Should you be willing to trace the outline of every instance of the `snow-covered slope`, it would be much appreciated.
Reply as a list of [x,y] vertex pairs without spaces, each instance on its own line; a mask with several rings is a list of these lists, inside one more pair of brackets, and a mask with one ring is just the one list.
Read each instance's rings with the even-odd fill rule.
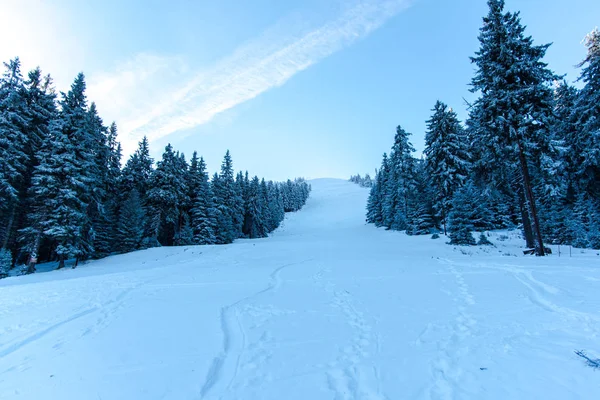
[[492,234],[496,248],[454,248],[439,240],[386,231],[363,224],[367,190],[341,180],[317,180],[305,209],[286,218],[285,225],[266,240],[238,240],[234,245],[152,249],[92,262],[75,269],[0,280],[0,399],[146,399],[375,399],[597,399],[600,395],[600,372],[587,367],[573,351],[583,349],[600,358],[600,256],[595,252],[576,252],[542,258],[523,257],[512,235]]

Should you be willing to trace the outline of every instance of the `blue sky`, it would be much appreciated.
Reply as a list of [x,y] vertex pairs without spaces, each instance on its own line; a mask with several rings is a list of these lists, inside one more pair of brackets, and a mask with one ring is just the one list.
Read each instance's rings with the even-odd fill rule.
[[[221,0],[216,2],[199,0],[106,0],[99,2],[72,0],[1,0],[0,56],[4,61],[20,55],[26,70],[38,65],[54,76],[57,88],[65,91],[77,72],[83,71],[88,79],[88,96],[96,102],[106,123],[116,119],[125,151],[131,153],[140,137],[148,134],[156,159],[169,141],[189,157],[194,149],[206,158],[211,172],[217,169],[226,150],[230,148],[236,168],[271,179],[294,177],[346,177],[354,173],[372,172],[379,164],[383,152],[389,149],[398,123],[414,134],[412,141],[419,152],[423,147],[425,123],[436,100],[447,102],[465,120],[465,99],[473,100],[467,88],[473,71],[469,58],[478,47],[477,33],[487,9],[485,0],[313,0],[293,1],[271,0]],[[573,82],[579,74],[575,66],[586,54],[581,39],[599,23],[600,3],[596,0],[506,0],[508,10],[521,10],[523,22],[538,44],[553,42],[546,59],[554,70]]]

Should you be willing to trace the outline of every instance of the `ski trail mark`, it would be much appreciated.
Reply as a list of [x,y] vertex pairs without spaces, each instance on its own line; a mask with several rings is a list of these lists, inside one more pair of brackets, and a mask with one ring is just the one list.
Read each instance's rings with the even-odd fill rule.
[[32,343],[42,338],[49,333],[64,325],[97,311],[99,307],[93,307],[79,312],[74,314],[63,320],[53,324],[42,330],[41,330],[18,342],[8,346],[0,351],[0,358],[6,357],[8,355],[31,343]]
[[[279,290],[282,284],[280,274],[286,268],[302,264],[310,261],[313,259],[308,259],[303,261],[287,264],[276,268],[269,276],[269,283],[264,289],[247,296],[221,308],[220,315],[220,322],[223,339],[223,347],[221,351],[213,360],[200,390],[200,398],[204,398],[212,392],[216,391],[215,386],[222,386],[218,391],[220,399],[226,392],[231,390],[236,379],[240,368],[242,358],[247,349],[246,338],[246,334],[240,318],[240,311],[239,306],[257,297],[266,293]],[[222,376],[225,370],[231,370],[230,377],[225,385]]]
[[537,279],[533,275],[533,271],[508,265],[491,265],[484,268],[511,273],[513,277],[527,289],[527,297],[531,303],[549,312],[555,313],[564,318],[578,323],[584,331],[590,334],[594,337],[600,335],[600,318],[595,315],[573,309],[557,304],[551,300],[550,296],[560,294],[561,290]]

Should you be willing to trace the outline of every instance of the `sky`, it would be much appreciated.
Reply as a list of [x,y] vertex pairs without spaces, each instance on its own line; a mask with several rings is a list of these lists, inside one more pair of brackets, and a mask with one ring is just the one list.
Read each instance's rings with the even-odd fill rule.
[[[469,59],[478,48],[477,34],[488,8],[485,0],[219,0],[106,0],[99,2],[72,0],[0,0],[0,59],[5,62],[19,55],[25,71],[38,66],[53,76],[57,90],[65,92],[79,71],[86,73],[88,99],[95,102],[106,124],[116,120],[126,159],[144,135],[149,138],[153,157],[158,161],[168,142],[189,157],[194,150],[204,157],[211,172],[218,170],[225,151],[230,149],[235,167],[269,179],[336,177],[347,178],[352,174],[372,173],[391,146],[397,124],[409,131],[418,156],[423,149],[426,122],[437,99],[445,102],[466,119],[466,104],[474,98],[468,86],[474,71]],[[522,20],[536,44],[553,43],[545,58],[553,70],[573,83],[580,73],[576,66],[586,55],[582,40],[600,21],[600,1],[594,0],[505,0],[508,11],[521,11]]]

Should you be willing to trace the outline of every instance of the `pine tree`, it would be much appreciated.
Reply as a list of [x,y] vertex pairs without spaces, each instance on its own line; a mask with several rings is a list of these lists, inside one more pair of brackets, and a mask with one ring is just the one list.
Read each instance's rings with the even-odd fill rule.
[[425,166],[435,193],[433,206],[443,226],[444,231],[446,235],[446,220],[454,192],[465,182],[468,172],[468,155],[466,151],[464,131],[454,111],[438,100],[434,107],[432,116],[427,122],[428,129],[426,134],[424,155],[426,155]]
[[190,220],[187,214],[183,214],[183,220],[181,228],[175,233],[174,240],[174,246],[184,246],[191,245],[195,244],[194,233]]
[[[109,248],[99,252],[106,254],[111,253],[114,243],[118,221],[120,199],[122,195],[119,190],[119,186],[121,177],[121,168],[120,164],[122,155],[121,145],[117,140],[117,124],[113,122],[109,128],[106,139],[107,157],[104,161],[103,188],[104,197],[102,207],[100,235],[106,235],[107,239],[102,242],[108,244]],[[96,243],[95,247],[102,250],[102,244]]]
[[16,58],[8,63],[4,63],[6,70],[0,81],[0,225],[0,248],[7,248],[10,244],[17,216],[17,212],[24,186],[29,160],[27,149],[29,140],[27,132],[30,121],[25,85],[20,69],[20,60]]
[[222,162],[221,169],[217,183],[217,185],[212,187],[217,200],[215,203],[218,209],[217,220],[217,227],[219,231],[217,235],[221,243],[230,243],[234,240],[242,235],[243,216],[242,214],[243,208],[241,195],[235,182],[232,160],[229,151],[227,151]]
[[567,224],[570,229],[570,235],[572,238],[572,244],[576,247],[600,249],[600,228],[598,222],[600,219],[600,201],[589,197],[586,193],[580,193],[576,200],[569,220]]
[[198,158],[198,155],[196,151],[194,151],[190,160],[189,168],[188,168],[186,180],[187,194],[185,201],[186,204],[184,208],[185,212],[191,215],[191,210],[197,199],[198,195],[199,195],[203,177],[200,170],[201,162],[204,163],[203,159]]
[[579,157],[583,152],[582,144],[580,141],[581,136],[579,130],[575,113],[575,105],[579,96],[578,90],[573,86],[569,85],[565,80],[557,84],[554,93],[554,113],[556,117],[552,129],[553,133],[553,137],[562,142],[563,150],[562,158],[565,165],[565,178],[567,182],[566,196],[573,200],[575,192],[578,188],[576,181],[576,171],[581,163]]
[[388,161],[389,173],[383,199],[382,208],[383,225],[389,229],[398,230],[406,230],[409,226],[409,215],[410,211],[409,197],[409,193],[414,186],[415,165],[412,154],[415,150],[409,140],[410,133],[406,132],[401,126],[397,126],[394,144]]
[[578,157],[575,163],[576,167],[576,176],[579,185],[591,198],[600,199],[600,31],[597,27],[585,38],[585,44],[588,50],[587,57],[578,65],[583,68],[579,80],[585,84],[580,92],[574,108],[574,112],[577,119],[578,141],[576,150]]
[[476,242],[472,234],[474,227],[471,221],[471,200],[474,194],[471,185],[467,185],[455,193],[452,203],[452,208],[449,214],[449,230],[450,244],[459,245],[475,245]]
[[215,232],[216,244],[227,244],[232,243],[235,238],[231,209],[227,205],[227,190],[219,175],[215,173],[211,181],[211,187],[213,195],[213,201],[215,213]]
[[256,175],[250,182],[249,192],[248,211],[245,217],[244,227],[244,231],[248,236],[250,238],[258,238],[265,237],[267,233],[267,229],[264,224],[265,218],[264,211],[264,200],[261,191],[261,187],[259,179]]
[[[41,69],[37,68],[29,72],[28,79],[25,83],[29,116],[29,123],[27,128],[28,138],[26,149],[28,160],[24,181],[22,187],[17,213],[19,217],[17,222],[18,242],[15,251],[25,250],[31,256],[27,263],[26,273],[32,273],[35,269],[35,262],[31,263],[37,256],[37,248],[35,244],[40,242],[34,238],[41,238],[41,232],[36,232],[35,229],[31,230],[32,235],[28,238],[22,232],[29,229],[29,216],[36,213],[35,197],[31,195],[32,180],[36,167],[40,164],[38,155],[44,152],[43,145],[48,143],[49,139],[51,122],[57,118],[56,97],[50,75],[42,76]],[[26,250],[32,246],[36,247],[32,253]],[[30,246],[21,247],[22,243]]]
[[0,248],[0,279],[7,277],[9,275],[9,271],[12,266],[12,256],[11,252],[7,249],[3,248]]
[[477,245],[482,246],[492,246],[493,244],[488,238],[485,234],[486,233],[481,232],[479,238],[477,242]]
[[93,156],[90,152],[90,135],[88,130],[87,107],[84,75],[80,73],[75,80],[67,94],[63,94],[60,104],[61,109],[57,119],[51,122],[49,136],[39,155],[40,164],[36,168],[32,180],[32,194],[36,210],[30,215],[28,227],[23,230],[24,239],[28,241],[28,250],[34,261],[43,235],[57,244],[54,250],[59,260],[59,268],[63,268],[66,258],[76,257],[76,261],[93,251],[89,230],[90,224],[87,209],[91,196],[90,187],[92,186]]
[[93,157],[89,172],[91,183],[89,189],[90,195],[88,207],[88,217],[91,225],[88,230],[93,238],[94,258],[100,258],[109,255],[113,246],[115,217],[114,210],[109,203],[109,192],[112,184],[117,183],[111,181],[110,161],[112,156],[108,141],[108,131],[98,113],[95,103],[92,102],[88,111],[87,120],[90,139],[88,144],[89,150]]
[[492,163],[501,161],[517,163],[520,167],[526,210],[531,220],[536,242],[537,255],[544,255],[544,249],[534,192],[531,164],[539,164],[540,150],[551,147],[548,142],[552,101],[552,91],[550,85],[556,77],[541,60],[544,56],[549,45],[535,46],[531,37],[526,37],[518,13],[504,12],[504,0],[488,0],[489,12],[480,31],[479,39],[481,46],[472,61],[477,67],[477,71],[472,81],[472,91],[481,93],[480,98],[475,102],[477,123],[483,136],[480,141],[486,147],[487,153],[486,162]]
[[130,157],[122,171],[121,183],[120,185],[122,193],[127,193],[134,188],[138,191],[144,205],[150,185],[150,180],[153,173],[153,165],[154,161],[150,156],[149,145],[147,137],[144,136],[142,140],[139,142],[138,147],[134,154]]
[[280,208],[280,203],[277,188],[273,181],[269,181],[266,188],[267,194],[267,203],[269,219],[267,224],[269,233],[277,229],[284,217],[283,207]]
[[115,250],[119,252],[124,253],[136,250],[141,247],[144,230],[144,212],[139,194],[136,188],[129,192],[127,199],[121,204],[115,235]]
[[173,238],[178,231],[180,226],[181,209],[187,192],[185,185],[185,175],[187,172],[187,167],[184,160],[182,160],[179,154],[174,152],[172,147],[169,143],[165,148],[161,161],[158,162],[150,180],[150,188],[147,193],[149,229],[147,231],[148,243],[154,243],[158,242],[162,245],[172,245]]
[[375,224],[378,227],[384,226],[383,213],[383,203],[387,193],[389,174],[389,164],[387,154],[384,153],[380,170],[377,173],[375,183],[370,192],[367,205],[367,222]]
[[216,232],[216,210],[213,203],[214,199],[213,191],[208,179],[208,175],[206,171],[206,165],[202,157],[197,163],[197,186],[194,204],[191,212],[192,218],[191,222],[194,233],[194,239],[197,244],[213,244],[217,243]]
[[278,225],[283,221],[285,217],[285,213],[283,197],[281,185],[279,184],[274,184],[274,186],[275,194],[274,194],[276,202],[274,205],[275,213],[277,215],[277,219]]
[[413,184],[408,193],[407,198],[411,206],[408,209],[406,233],[410,235],[420,235],[429,234],[436,230],[436,224],[434,218],[434,211],[433,200],[435,196],[430,183],[430,177],[427,172],[424,160],[415,160],[414,167],[414,175],[412,181]]
[[410,217],[410,225],[407,234],[414,235],[425,235],[430,234],[435,231],[435,225],[433,219],[432,211],[426,203],[420,203],[409,217]]

